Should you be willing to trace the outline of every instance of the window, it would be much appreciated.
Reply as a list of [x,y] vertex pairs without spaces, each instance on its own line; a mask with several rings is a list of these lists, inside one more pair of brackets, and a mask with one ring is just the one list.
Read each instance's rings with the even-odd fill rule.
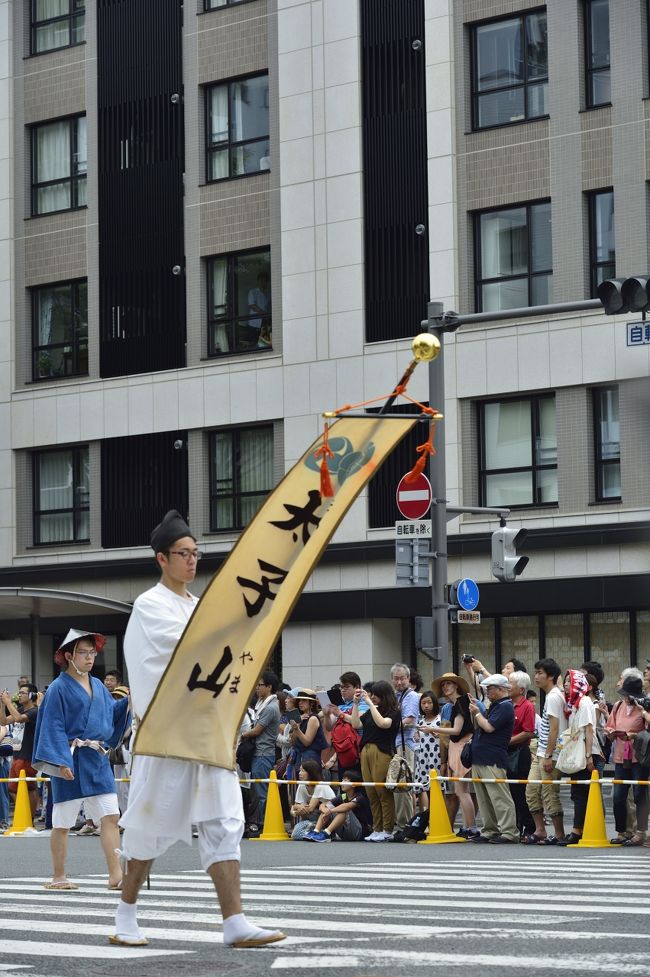
[[480,446],[480,487],[481,505],[510,507],[556,505],[558,497],[556,416],[554,395],[530,398],[482,403],[479,408]]
[[214,432],[210,438],[210,527],[212,531],[240,529],[247,525],[261,506],[273,486],[273,426],[257,426]]
[[474,27],[472,33],[473,67],[472,96],[473,128],[478,129],[509,124],[547,116],[548,61],[546,12],[542,10],[521,16],[480,24]]
[[596,497],[597,501],[621,500],[621,490],[620,436],[618,387],[606,387],[593,390],[594,414],[595,451]]
[[249,0],[205,0],[205,11],[213,10],[228,6],[240,5],[238,4],[249,2]]
[[215,356],[246,351],[270,349],[272,345],[271,297],[270,288],[270,250],[265,250],[212,258],[207,262],[208,285],[208,308],[209,356]]
[[612,190],[604,190],[588,194],[589,207],[590,263],[590,273],[591,293],[592,297],[597,297],[597,287],[601,282],[615,277],[614,195]]
[[64,542],[85,541],[89,540],[89,450],[87,446],[33,453],[34,504],[34,545],[45,545]]
[[214,181],[270,170],[269,113],[269,96],[268,75],[264,74],[223,84],[211,86],[206,92],[207,110],[207,181]]
[[548,201],[511,208],[494,210],[477,214],[475,231],[477,280],[476,304],[479,311],[489,311],[547,304],[552,300],[552,281],[551,203]]
[[31,0],[31,53],[34,54],[80,44],[85,40],[85,0]]
[[586,101],[589,108],[611,103],[610,62],[609,11],[609,0],[586,0],[585,15],[586,49],[585,55],[586,77]]
[[86,116],[82,116],[48,123],[32,128],[32,141],[33,181],[32,188],[32,214],[37,215],[77,208],[86,205],[87,148],[86,143]]
[[33,324],[33,358],[32,375],[34,380],[88,374],[88,340],[87,281],[79,281],[56,284],[33,290],[32,320]]

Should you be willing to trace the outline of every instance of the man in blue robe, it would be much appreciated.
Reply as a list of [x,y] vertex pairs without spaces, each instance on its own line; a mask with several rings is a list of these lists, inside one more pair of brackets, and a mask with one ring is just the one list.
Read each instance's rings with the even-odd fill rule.
[[116,850],[119,846],[119,810],[114,779],[108,756],[108,748],[116,746],[126,727],[129,709],[129,698],[114,700],[101,681],[90,675],[97,654],[103,647],[106,639],[100,634],[71,629],[55,655],[55,662],[64,670],[49,686],[38,713],[33,752],[33,765],[40,772],[50,777],[53,799],[52,828],[50,843],[53,866],[53,878],[44,888],[59,890],[78,889],[76,885],[67,879],[65,868],[69,830],[75,823],[83,801],[86,816],[100,826],[100,837],[109,872],[108,887],[117,890],[121,885],[121,868]]

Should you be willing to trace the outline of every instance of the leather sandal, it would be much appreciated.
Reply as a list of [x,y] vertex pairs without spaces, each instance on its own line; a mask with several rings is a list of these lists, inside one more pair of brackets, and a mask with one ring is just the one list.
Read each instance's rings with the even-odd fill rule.
[[645,833],[641,833],[637,832],[630,838],[628,838],[621,842],[621,845],[625,847],[642,847],[645,843],[646,838]]

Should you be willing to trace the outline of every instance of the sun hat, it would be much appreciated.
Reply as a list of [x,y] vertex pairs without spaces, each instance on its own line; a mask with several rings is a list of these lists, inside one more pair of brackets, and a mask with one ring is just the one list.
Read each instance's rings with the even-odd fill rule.
[[297,700],[303,699],[318,702],[318,699],[315,692],[313,690],[306,688],[297,689],[295,695],[292,695],[293,698]]
[[119,699],[128,697],[130,693],[128,688],[124,686],[117,686],[111,693],[112,697]]
[[431,688],[432,690],[438,698],[442,695],[441,689],[444,682],[454,682],[461,692],[465,693],[469,693],[469,686],[466,680],[452,672],[448,672],[431,682]]
[[642,697],[643,693],[643,684],[642,679],[632,676],[626,677],[617,693],[619,696]]

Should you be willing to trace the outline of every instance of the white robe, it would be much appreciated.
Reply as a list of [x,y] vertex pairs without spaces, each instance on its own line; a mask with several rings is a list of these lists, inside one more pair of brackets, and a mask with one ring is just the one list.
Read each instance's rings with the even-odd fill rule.
[[[147,756],[134,756],[128,806],[119,823],[125,827],[123,848],[126,857],[143,859],[154,857],[177,839],[191,844],[191,825],[215,819],[244,819],[241,793],[236,772],[187,761]],[[144,715],[184,629],[198,602],[197,597],[183,598],[160,583],[136,598],[124,639],[124,650],[134,713],[140,717]],[[183,721],[177,716],[171,722]],[[166,838],[169,844],[160,844]],[[191,716],[184,720],[191,723]]]

